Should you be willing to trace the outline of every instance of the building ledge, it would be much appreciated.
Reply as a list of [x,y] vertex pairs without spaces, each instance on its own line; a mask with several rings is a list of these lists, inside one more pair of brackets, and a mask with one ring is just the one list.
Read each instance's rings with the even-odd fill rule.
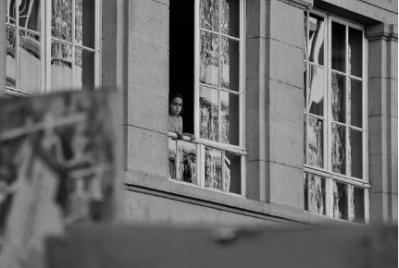
[[355,224],[347,221],[333,219],[325,216],[312,214],[299,208],[292,207],[284,205],[272,203],[266,203],[259,201],[251,200],[239,195],[221,192],[199,187],[191,184],[177,182],[167,178],[134,170],[129,170],[125,172],[125,189],[128,191],[138,192],[187,203],[198,206],[202,206],[228,212],[265,220],[265,224],[267,221],[276,223],[319,224]]

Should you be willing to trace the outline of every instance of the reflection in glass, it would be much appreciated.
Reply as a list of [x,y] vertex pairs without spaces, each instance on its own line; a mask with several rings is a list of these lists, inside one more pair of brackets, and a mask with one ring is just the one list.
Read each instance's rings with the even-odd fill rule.
[[6,66],[5,64],[6,72],[6,86],[14,87],[15,89],[16,85],[16,30],[15,28],[10,26],[6,26]]
[[177,180],[195,184],[197,184],[197,163],[196,148],[196,144],[180,140],[177,143],[177,152],[178,156],[177,171]]
[[313,14],[310,14],[309,19],[309,30],[308,39],[309,37],[308,44],[308,53],[309,61],[313,62],[320,65],[324,65],[324,40],[326,24],[324,18],[317,16]]
[[210,30],[217,31],[219,31],[219,0],[201,0],[200,3],[200,27]]
[[308,203],[308,210],[313,213],[318,214],[325,215],[326,211],[325,192],[325,181],[322,177],[308,173],[307,175],[308,179],[308,191],[309,197],[305,196],[305,199],[309,198]]
[[95,31],[92,29],[95,29],[95,0],[75,0],[75,40],[78,44],[86,46],[92,48],[94,48]]
[[332,77],[331,82],[332,83],[331,90],[331,109],[332,117],[334,121],[342,122],[346,122],[346,118],[345,114],[346,110],[345,103],[345,77],[341,75],[334,73],[332,73]]
[[200,82],[210,85],[219,86],[219,39],[217,35],[201,31],[201,41],[200,64]]
[[224,161],[223,160],[224,166],[223,172],[224,184],[224,191],[229,192],[240,194],[241,192],[241,157],[238,155],[233,154],[229,152],[225,152]]
[[40,91],[41,85],[41,47],[39,34],[38,36],[28,32],[20,31],[19,44],[19,89],[32,92],[36,92]]
[[219,140],[218,133],[218,125],[219,127],[218,120],[218,91],[205,87],[201,87],[200,90],[200,137],[203,138],[216,141]]
[[331,127],[331,135],[332,139],[331,144],[331,161],[332,171],[337,173],[346,174],[346,147],[345,130],[345,126],[343,126],[336,124],[332,124]]
[[222,160],[222,152],[218,150],[207,147],[205,149],[205,187],[214,189],[223,190],[222,175],[222,168],[221,164]]
[[306,164],[307,164],[323,168],[323,121],[315,117],[307,116],[305,140],[306,160]]
[[221,12],[222,12],[221,17],[221,32],[224,34],[236,37],[238,37],[239,33],[239,1],[237,0],[221,0],[222,9]]
[[348,50],[349,54],[349,68],[348,72],[353,75],[360,77],[362,76],[362,57],[363,59],[362,52],[362,31],[356,30],[352,28],[349,28],[349,46]]
[[94,53],[80,48],[75,48],[75,74],[74,79],[75,87],[80,88],[93,89],[95,83],[94,70],[95,72],[94,62],[95,60]]
[[340,24],[335,22],[332,22],[332,68],[340,71],[345,72],[345,41],[346,43],[345,25]]
[[334,218],[343,219],[347,219],[348,217],[347,209],[348,205],[347,204],[348,200],[347,195],[347,188],[345,184],[339,183],[335,181],[333,181],[333,216]]
[[56,90],[65,89],[71,88],[72,84],[72,46],[55,42],[53,42],[51,48],[51,85],[52,89]]
[[239,120],[239,99],[238,95],[220,91],[220,116],[221,134],[220,141],[226,143],[231,144],[238,145],[239,141],[239,128],[238,124]]
[[351,186],[349,188],[351,192],[351,199],[349,203],[349,220],[361,223],[363,223],[365,218],[364,213],[364,190],[356,187]]
[[221,48],[222,48],[221,55],[222,86],[234,90],[238,90],[239,84],[238,86],[239,70],[239,45],[238,41],[233,40],[223,37],[222,36],[221,43],[222,41]]
[[350,152],[351,174],[353,177],[362,178],[362,169],[363,171],[362,158],[363,155],[362,150],[362,133],[363,132],[352,129],[350,131],[349,144],[350,148]]
[[72,0],[52,0],[52,9],[51,28],[52,36],[61,39],[65,40],[72,41],[72,11],[73,9],[72,4]]
[[306,107],[307,112],[323,116],[324,91],[324,73],[323,69],[312,65],[309,65],[309,82],[308,95],[306,98],[307,102]]
[[349,82],[350,94],[351,115],[351,125],[356,126],[361,128],[362,126],[362,100],[363,102],[362,95],[362,82],[357,80],[352,79],[351,78]]
[[40,16],[41,18],[40,11],[40,0],[20,0],[19,9],[19,26],[27,28],[37,32],[40,32],[41,23]]
[[8,10],[7,17],[7,21],[12,24],[16,25],[16,4],[17,0],[7,0],[7,6]]

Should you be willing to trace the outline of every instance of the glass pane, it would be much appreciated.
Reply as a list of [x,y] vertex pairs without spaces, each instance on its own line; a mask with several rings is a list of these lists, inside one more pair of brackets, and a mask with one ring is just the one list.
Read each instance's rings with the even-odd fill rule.
[[350,189],[352,193],[351,198],[349,205],[349,220],[362,223],[363,221],[364,223],[364,190],[356,187],[351,187],[348,189]]
[[221,134],[220,141],[226,143],[230,144],[239,145],[239,96],[235,94],[230,94],[226,92],[220,92],[220,98],[221,104],[220,102]]
[[210,30],[217,31],[219,31],[219,0],[201,0],[200,3],[200,27]]
[[311,174],[307,174],[308,178],[309,192],[309,197],[308,204],[309,208],[308,210],[313,213],[318,214],[325,215],[326,211],[325,192],[325,181],[323,178],[316,175]]
[[362,159],[363,155],[362,146],[362,132],[360,131],[355,130],[351,129],[350,132],[350,139],[349,137],[350,143],[350,152],[351,160],[350,158],[351,168],[351,174],[353,177],[362,178],[363,163]]
[[349,61],[349,70],[347,71],[353,75],[360,77],[362,76],[362,57],[363,59],[362,52],[362,31],[357,30],[350,28],[349,29]]
[[16,31],[15,27],[7,26],[6,27],[6,80],[6,86],[12,87],[15,88],[16,86]]
[[72,0],[52,0],[52,11],[51,26],[52,36],[61,39],[72,41]]
[[326,27],[326,22],[325,24],[324,18],[311,14],[309,17],[309,28],[308,39],[309,37],[308,44],[308,52],[309,60],[317,64],[322,65],[324,64],[324,39]]
[[74,86],[78,88],[93,89],[94,87],[95,81],[94,77],[95,73],[95,68],[94,63],[95,61],[94,52],[92,52],[78,48],[75,48],[75,73],[74,80],[75,84]]
[[345,99],[346,95],[345,84],[345,76],[340,75],[335,73],[332,73],[331,86],[331,107],[330,112],[331,110],[333,120],[339,122],[346,122],[346,110]]
[[350,82],[349,86],[351,95],[350,97],[351,111],[351,125],[353,125],[361,128],[362,126],[362,82],[357,80],[351,79]]
[[222,50],[221,54],[222,60],[221,65],[222,63],[222,86],[234,90],[239,90],[239,42],[224,37],[221,39],[222,45]]
[[19,11],[19,24],[21,27],[25,27],[35,31],[40,32],[41,25],[40,24],[41,22],[40,17],[41,19],[40,8],[40,0],[20,0]]
[[324,69],[311,65],[309,67],[309,86],[306,98],[307,102],[306,107],[307,112],[323,116],[324,94]]
[[178,164],[177,167],[177,180],[195,184],[197,185],[197,161],[196,144],[184,141],[179,140],[177,143]]
[[346,145],[345,138],[345,127],[340,125],[335,124],[331,124],[331,135],[332,139],[331,144],[331,154],[332,158],[331,159],[332,171],[337,173],[346,174],[346,149],[345,143]]
[[221,32],[224,34],[236,37],[240,36],[239,35],[239,1],[237,0],[221,0],[222,8],[221,13],[222,11],[221,18]]
[[211,85],[219,86],[219,38],[217,35],[201,31],[201,41],[200,64],[200,82],[205,83]]
[[333,22],[332,25],[332,54],[331,52],[332,58],[332,68],[340,71],[345,72],[345,46],[346,40],[345,29],[345,25],[343,25]]
[[95,30],[94,32],[95,26],[95,0],[75,0],[75,40],[78,44],[93,48],[94,48]]
[[41,48],[40,39],[39,35],[35,35],[31,33],[20,31],[19,56],[19,89],[33,92],[37,92],[41,91],[41,79],[42,75],[41,56]]
[[306,163],[307,164],[323,168],[323,120],[310,116],[306,116],[307,120],[305,130],[306,131],[305,138]]
[[333,217],[335,218],[342,219],[346,219],[348,218],[347,213],[347,204],[348,200],[347,195],[347,188],[345,184],[339,183],[335,181],[333,181]]
[[169,171],[169,175],[171,178],[176,179],[176,160],[177,144],[177,140],[170,138],[168,138],[168,155]]
[[205,149],[205,187],[210,188],[221,190],[223,190],[222,175],[222,168],[221,164],[222,156],[222,152],[218,150],[207,147]]
[[224,185],[224,191],[226,192],[230,192],[240,194],[241,192],[241,157],[238,155],[233,154],[229,152],[225,152],[224,161],[223,177]]
[[200,98],[199,102],[200,106],[200,137],[203,138],[216,141],[219,140],[218,133],[218,125],[219,127],[218,120],[218,91],[216,90],[201,86],[200,91]]
[[16,1],[18,0],[8,0],[7,9],[8,7],[8,22],[12,24],[16,24]]
[[72,87],[72,46],[59,43],[53,41],[51,48],[51,86],[52,90],[68,89]]

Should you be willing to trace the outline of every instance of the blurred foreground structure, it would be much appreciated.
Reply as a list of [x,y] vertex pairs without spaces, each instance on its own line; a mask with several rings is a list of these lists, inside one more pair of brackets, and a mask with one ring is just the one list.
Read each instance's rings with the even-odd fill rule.
[[[113,130],[122,136],[122,166],[124,222],[136,224],[164,224],[176,226],[281,226],[285,224],[311,225],[326,224],[360,225],[375,224],[397,224],[398,160],[397,15],[399,2],[387,0],[184,0],[117,0],[113,1],[75,0],[4,0],[0,5],[0,95],[5,98],[46,94],[68,89],[89,90],[98,87],[118,89],[124,102],[118,106],[123,115],[122,123]],[[171,93],[180,92],[183,98],[183,138],[169,131],[168,108]]]
[[164,227],[123,226],[113,227],[98,226],[94,228],[76,228],[69,231],[67,237],[62,239],[51,239],[47,242],[49,267],[60,268],[74,267],[78,268],[139,267],[232,267],[302,267],[313,268],[320,267],[331,268],[338,267],[342,268],[373,267],[384,268],[397,267],[397,227],[392,227],[335,227],[331,226],[320,228],[295,227],[277,228],[247,229],[236,230],[232,229],[207,230],[203,229],[180,229]]

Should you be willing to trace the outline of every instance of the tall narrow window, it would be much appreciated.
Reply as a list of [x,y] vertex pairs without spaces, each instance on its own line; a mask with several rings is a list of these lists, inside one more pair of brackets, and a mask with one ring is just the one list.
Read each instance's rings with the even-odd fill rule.
[[366,108],[365,97],[367,92],[365,83],[364,60],[365,50],[364,33],[362,27],[328,16],[316,12],[306,13],[306,37],[307,43],[305,64],[306,68],[305,83],[305,178],[305,209],[311,212],[341,219],[359,222],[364,222],[368,216],[368,190],[369,186],[366,167],[367,157],[367,131],[365,114]]
[[7,46],[6,51],[6,85],[8,93],[35,93],[73,88],[92,88],[99,83],[99,55],[100,51],[99,42],[99,1],[89,0],[7,0],[6,33]]
[[[179,43],[174,41],[178,31],[171,20],[171,63],[177,64],[178,67],[171,65],[171,90],[179,84],[178,88],[183,88],[185,110],[189,110],[192,115],[183,113],[183,128],[193,134],[195,140],[188,143],[195,145],[183,146],[188,141],[178,141],[169,146],[176,156],[176,171],[183,170],[184,164],[179,164],[179,161],[187,161],[189,155],[195,156],[195,180],[190,180],[189,182],[199,186],[216,190],[240,194],[245,194],[245,170],[244,115],[245,96],[243,68],[244,34],[244,0],[197,0],[190,3],[192,8],[184,9],[193,11],[192,23],[192,36],[185,31],[184,36],[193,37],[192,57],[193,69],[186,65],[190,61],[182,62],[172,58]],[[187,83],[188,87],[183,87],[176,76],[179,69],[184,73],[190,70],[192,77]],[[177,180],[188,181],[178,172],[173,172]],[[171,3],[171,14],[182,7],[179,2],[179,8]],[[183,154],[178,152],[183,149]]]

